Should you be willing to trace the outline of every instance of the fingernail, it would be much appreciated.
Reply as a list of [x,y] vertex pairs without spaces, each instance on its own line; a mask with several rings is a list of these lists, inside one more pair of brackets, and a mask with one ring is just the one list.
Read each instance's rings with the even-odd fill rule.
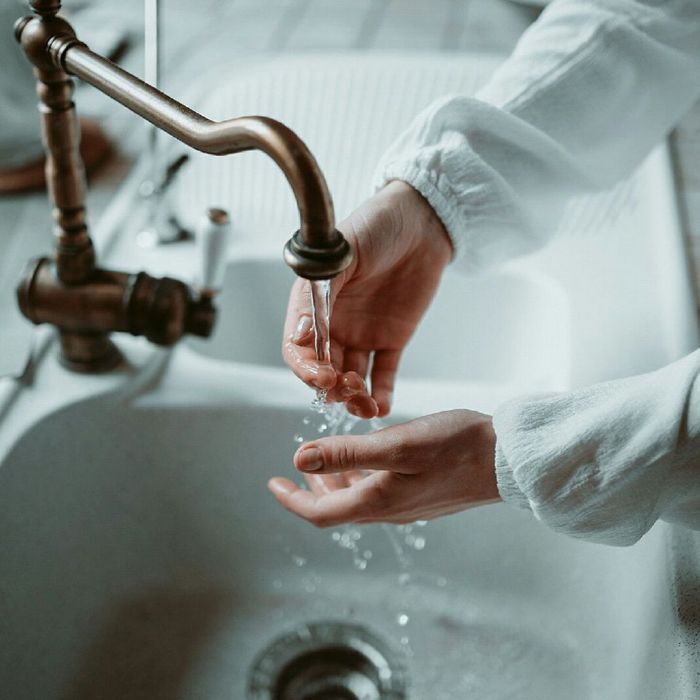
[[310,316],[304,315],[299,320],[296,328],[292,338],[293,341],[296,342],[300,341],[304,336],[308,334],[312,326],[312,322]]
[[315,471],[321,469],[323,466],[323,456],[321,450],[315,447],[310,447],[302,450],[298,455],[298,467],[304,471]]

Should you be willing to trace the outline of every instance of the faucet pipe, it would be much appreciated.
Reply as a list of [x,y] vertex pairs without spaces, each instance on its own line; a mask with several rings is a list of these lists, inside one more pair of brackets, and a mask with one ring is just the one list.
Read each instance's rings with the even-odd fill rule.
[[332,203],[324,179],[311,153],[295,134],[277,121],[260,117],[247,117],[216,123],[200,115],[95,54],[76,38],[73,28],[58,15],[62,0],[29,0],[34,15],[18,19],[14,34],[34,68],[46,157],[46,178],[53,212],[56,249],[54,257],[33,260],[17,290],[21,311],[35,323],[51,323],[59,329],[62,362],[72,369],[85,372],[107,371],[118,363],[121,356],[108,335],[114,331],[126,331],[164,345],[171,345],[186,333],[207,336],[211,333],[216,313],[208,288],[196,295],[178,280],[152,278],[145,273],[133,275],[98,268],[86,218],[84,171],[78,150],[79,132],[70,73],[81,78],[195,149],[218,156],[257,148],[271,156],[285,174],[296,197],[302,224],[285,249],[285,259],[298,275],[311,279],[326,279],[335,276],[350,264],[352,256],[348,243],[335,228]]
[[55,67],[78,77],[190,147],[202,152],[219,156],[260,149],[274,160],[285,175],[295,196],[300,216],[300,229],[286,245],[284,255],[286,263],[299,275],[310,279],[329,278],[341,272],[350,264],[352,257],[348,243],[335,227],[333,205],[324,177],[314,157],[302,140],[284,124],[268,117],[250,116],[215,122],[206,118],[95,53],[73,36],[59,34],[49,39],[47,49]]

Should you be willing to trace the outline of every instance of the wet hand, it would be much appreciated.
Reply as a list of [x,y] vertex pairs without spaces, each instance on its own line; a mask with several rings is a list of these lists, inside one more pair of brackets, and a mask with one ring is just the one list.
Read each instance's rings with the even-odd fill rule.
[[306,475],[311,490],[302,489],[290,480],[279,477],[270,480],[268,486],[280,503],[290,511],[320,527],[335,526],[342,523],[363,523],[384,522],[400,524],[431,519],[500,500],[495,477],[495,437],[490,416],[467,410],[456,410],[430,415],[363,436],[337,436],[319,439],[301,446],[294,456],[295,467]]
[[387,415],[390,409],[395,378],[402,352],[434,295],[443,271],[452,256],[451,243],[440,220],[423,197],[405,183],[395,180],[360,207],[338,227],[348,240],[354,252],[354,261],[345,272],[332,280],[330,302],[331,312],[330,365],[317,362],[313,336],[310,285],[308,281],[300,279],[295,282],[290,295],[284,332],[283,357],[294,373],[311,387],[328,390],[328,401],[344,401],[349,412],[363,418]]

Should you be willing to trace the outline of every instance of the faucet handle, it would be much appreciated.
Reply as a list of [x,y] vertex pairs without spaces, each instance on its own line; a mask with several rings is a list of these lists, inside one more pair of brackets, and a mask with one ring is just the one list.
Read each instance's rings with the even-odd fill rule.
[[218,208],[210,208],[202,218],[196,234],[200,257],[200,268],[197,283],[201,290],[211,293],[217,293],[222,289],[227,260],[226,256],[231,230],[230,218],[226,210]]

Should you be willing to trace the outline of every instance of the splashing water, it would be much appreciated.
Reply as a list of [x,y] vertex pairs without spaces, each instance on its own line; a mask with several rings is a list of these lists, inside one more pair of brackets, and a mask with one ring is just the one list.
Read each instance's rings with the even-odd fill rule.
[[[348,413],[343,403],[327,403],[327,390],[318,390],[311,404],[312,415],[303,417],[303,428],[292,438],[296,445],[318,436],[349,435],[360,419]],[[409,551],[416,552],[423,550],[427,544],[425,536],[416,532],[427,524],[424,520],[412,524],[397,526],[381,525],[391,544],[399,567],[398,578],[399,589],[406,595],[408,585],[413,583],[412,573],[413,559]],[[320,363],[330,364],[330,280],[311,281],[312,316],[316,357]],[[365,571],[373,556],[373,551],[362,544],[363,530],[353,525],[343,525],[332,532],[330,536],[334,543],[351,554],[353,566],[359,571]],[[401,632],[400,641],[410,655],[413,653],[407,633],[410,620],[408,613],[403,611],[396,616],[396,623]],[[369,423],[370,430],[375,431],[386,426],[380,419],[372,419]],[[322,489],[329,489],[320,475],[311,475]],[[296,566],[306,565],[306,560],[300,557],[292,557]],[[316,590],[315,584],[305,589],[310,593]],[[308,439],[303,433],[316,433]]]

